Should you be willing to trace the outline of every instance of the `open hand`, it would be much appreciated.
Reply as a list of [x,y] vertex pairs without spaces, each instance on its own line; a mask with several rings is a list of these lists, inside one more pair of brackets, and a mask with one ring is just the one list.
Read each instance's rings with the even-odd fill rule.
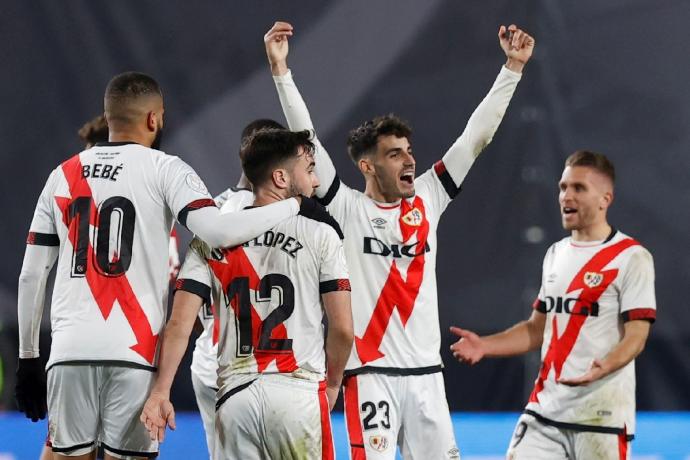
[[566,379],[562,378],[557,381],[559,383],[570,386],[584,386],[596,381],[604,377],[611,372],[603,361],[595,359],[587,372],[578,377]]
[[450,349],[456,359],[461,362],[466,362],[471,365],[475,364],[483,358],[485,353],[482,340],[477,334],[471,331],[462,329],[458,327],[450,327],[451,332],[460,338],[458,341],[451,345]]
[[156,440],[163,442],[165,434],[165,429],[168,425],[172,430],[176,430],[174,407],[167,397],[156,393],[152,393],[147,400],[141,415],[140,420],[146,427],[152,440]]

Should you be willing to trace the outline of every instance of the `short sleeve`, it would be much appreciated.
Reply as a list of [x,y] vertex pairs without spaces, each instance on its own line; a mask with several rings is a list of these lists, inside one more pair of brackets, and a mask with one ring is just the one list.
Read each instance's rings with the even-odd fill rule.
[[434,163],[434,166],[418,177],[415,181],[416,194],[421,196],[425,202],[431,205],[436,215],[443,213],[452,200],[459,194],[461,188],[455,185],[442,160]]
[[202,298],[208,306],[211,302],[211,296],[212,276],[204,254],[208,249],[207,245],[197,238],[194,238],[190,244],[177,280],[175,286],[175,290],[181,290],[195,294]]
[[544,274],[547,273],[547,266],[550,262],[554,256],[556,246],[554,243],[548,250],[544,258],[542,266],[542,270],[541,283],[537,296],[532,305],[532,308],[537,311],[545,314],[547,313],[546,302],[545,285],[545,281]]
[[58,170],[56,168],[50,175],[38,199],[30,227],[26,243],[34,245],[51,246],[60,246],[60,241],[57,232],[53,208],[55,183],[57,179]]
[[625,268],[620,286],[619,295],[621,314],[624,321],[639,320],[647,320],[654,323],[656,317],[656,306],[654,282],[655,275],[652,255],[646,249],[642,248],[632,254]]
[[209,193],[204,183],[192,168],[178,157],[168,155],[164,158],[158,172],[163,196],[166,203],[180,224],[186,226],[187,214],[193,210],[216,205]]
[[320,284],[320,294],[336,291],[350,291],[349,274],[344,253],[343,245],[336,231],[331,227],[325,224],[319,225],[321,234],[319,278]]

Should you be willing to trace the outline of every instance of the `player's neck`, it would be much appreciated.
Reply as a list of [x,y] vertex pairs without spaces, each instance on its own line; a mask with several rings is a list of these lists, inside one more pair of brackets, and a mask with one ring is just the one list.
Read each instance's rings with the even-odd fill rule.
[[257,188],[254,192],[255,198],[252,206],[263,206],[287,199],[290,198],[285,191],[281,190],[280,191],[271,189],[263,188]]
[[384,204],[391,204],[399,202],[401,200],[400,196],[387,194],[380,190],[380,189],[374,181],[367,180],[366,186],[364,194],[371,199],[377,202]]
[[151,143],[150,136],[147,136],[134,130],[124,130],[122,131],[110,131],[109,136],[109,142],[134,142],[145,146],[150,147]]
[[572,230],[571,235],[571,239],[574,241],[584,242],[599,241],[605,240],[611,233],[612,229],[608,222],[604,221],[604,222],[581,229]]

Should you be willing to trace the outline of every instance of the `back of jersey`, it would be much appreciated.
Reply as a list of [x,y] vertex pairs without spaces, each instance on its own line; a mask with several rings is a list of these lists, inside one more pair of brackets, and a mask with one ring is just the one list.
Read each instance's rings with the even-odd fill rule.
[[169,236],[174,216],[184,221],[187,211],[214,204],[203,184],[191,168],[178,158],[134,143],[103,143],[70,158],[53,171],[42,193],[32,222],[30,235],[57,235],[60,247],[51,311],[53,338],[49,366],[63,362],[122,362],[147,367],[155,366],[158,335],[164,324],[168,287],[167,269]]
[[325,364],[322,293],[349,288],[348,276],[341,242],[335,230],[326,224],[296,215],[244,245],[223,252],[219,260],[209,260],[209,265],[214,276],[214,284],[223,290],[220,312],[221,324],[219,343],[219,386],[222,392],[236,385],[238,381],[259,373],[290,373],[296,376],[321,381],[325,374]]

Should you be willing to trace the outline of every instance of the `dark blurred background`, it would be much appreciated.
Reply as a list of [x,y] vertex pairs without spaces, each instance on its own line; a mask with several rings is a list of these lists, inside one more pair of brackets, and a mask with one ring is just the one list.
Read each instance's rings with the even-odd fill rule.
[[[343,148],[348,130],[374,115],[394,112],[411,122],[419,173],[440,157],[462,131],[471,112],[487,92],[505,59],[496,39],[498,25],[516,23],[536,36],[537,48],[500,129],[463,184],[464,191],[448,209],[439,230],[438,279],[447,393],[452,410],[518,410],[524,405],[538,367],[538,354],[513,359],[487,360],[470,369],[455,363],[447,350],[453,340],[447,330],[452,323],[483,333],[498,331],[527,316],[539,285],[542,256],[550,243],[564,236],[558,214],[556,185],[566,155],[581,147],[605,153],[615,162],[619,177],[610,220],[614,225],[642,242],[655,255],[658,318],[644,352],[637,361],[638,407],[643,410],[690,410],[690,304],[690,236],[690,61],[685,28],[690,22],[690,7],[686,1],[605,0],[595,1],[424,0],[338,1],[333,0],[201,2],[106,1],[2,0],[0,7],[0,94],[3,106],[0,125],[3,211],[1,248],[7,262],[0,265],[0,302],[1,406],[10,410],[17,342],[16,289],[26,235],[37,197],[51,169],[82,148],[75,131],[102,109],[102,94],[109,77],[124,70],[141,70],[157,77],[165,93],[166,119],[163,150],[180,156],[196,168],[214,194],[235,183],[240,173],[237,156],[239,132],[248,121],[262,116],[284,120],[265,59],[262,36],[277,18],[295,25],[289,62],[321,137],[346,183],[363,188],[363,181]],[[173,395],[179,409],[195,408],[187,365],[183,364]],[[44,317],[43,354],[49,354],[48,308]],[[182,252],[189,236],[182,230]]]

